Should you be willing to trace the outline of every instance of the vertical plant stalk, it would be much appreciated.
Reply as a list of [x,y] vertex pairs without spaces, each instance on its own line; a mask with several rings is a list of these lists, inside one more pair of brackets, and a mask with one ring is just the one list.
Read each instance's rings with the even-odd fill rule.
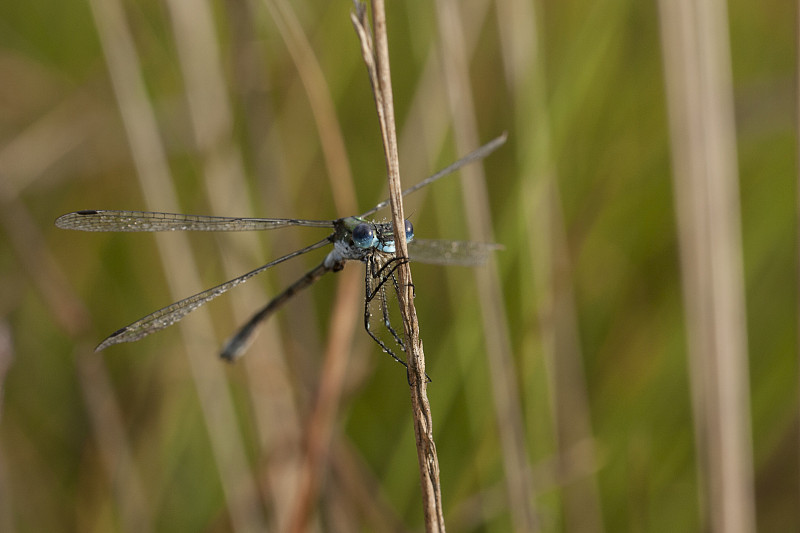
[[[419,326],[413,302],[413,287],[409,265],[405,263],[398,269],[400,290],[398,295],[404,327],[409,380],[421,485],[425,525],[428,532],[445,532],[442,506],[438,459],[432,431],[432,418],[427,393],[427,384],[424,355],[419,335]],[[408,257],[404,228],[404,219],[392,93],[384,4],[382,0],[371,0],[374,28],[374,46],[369,34],[365,3],[355,2],[355,11],[351,17],[362,46],[362,52],[368,71],[374,94],[386,156],[390,199],[397,256]]]
[[[140,62],[121,2],[106,0],[92,0],[90,4],[130,148],[145,203],[150,210],[177,211],[178,200],[171,176],[165,148],[160,136],[154,109],[147,95]],[[209,316],[203,309],[192,320],[180,323],[188,362],[209,436],[212,451],[233,531],[263,531],[266,527],[266,518],[263,513],[258,487],[249,467],[241,432],[237,426],[234,406],[230,391],[216,363],[199,346],[205,332],[214,331]],[[186,235],[165,236],[155,235],[170,291],[173,295],[190,294],[202,283]]]
[[748,533],[756,530],[750,417],[744,284],[732,82],[726,6],[721,0],[702,1],[659,1],[674,174],[674,184],[680,245],[697,446],[707,516],[705,530]]
[[[507,498],[514,532],[539,532],[540,526],[535,507],[536,496],[530,473],[532,469],[528,456],[522,402],[507,316],[502,294],[500,276],[496,263],[490,260],[484,268],[474,270],[475,283],[478,293],[491,391],[497,422],[498,439],[501,447]],[[469,74],[469,63],[466,53],[466,39],[457,0],[436,0],[437,24],[440,36],[441,61],[456,146],[461,151],[478,144],[478,121],[474,111],[476,107]],[[462,171],[462,191],[468,226],[471,240],[493,242],[491,214],[487,199],[489,195],[485,177],[479,164]]]
[[[314,400],[305,425],[302,447],[304,451],[301,463],[288,471],[287,480],[291,482],[284,519],[279,524],[279,531],[296,532],[307,532],[324,475],[345,379],[352,336],[356,330],[359,302],[350,296],[357,294],[364,277],[355,270],[346,269],[340,273],[334,308],[330,314],[329,333],[324,352],[323,366]],[[263,4],[269,12],[292,58],[307,96],[318,132],[335,207],[340,214],[357,212],[357,205],[351,170],[347,157],[341,128],[337,118],[330,91],[318,60],[294,10],[292,3],[286,0],[265,0]]]

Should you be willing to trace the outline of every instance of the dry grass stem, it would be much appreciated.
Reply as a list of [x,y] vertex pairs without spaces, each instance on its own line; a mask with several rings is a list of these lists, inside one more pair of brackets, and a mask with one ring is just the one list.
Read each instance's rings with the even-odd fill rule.
[[[495,262],[490,260],[486,268],[476,269],[475,275],[479,293],[481,314],[486,342],[486,350],[503,457],[508,495],[515,531],[537,531],[539,527],[534,505],[535,497],[530,475],[532,470],[528,459],[524,420],[522,414],[520,394],[512,351],[508,322],[502,295],[500,279]],[[464,34],[456,2],[449,0],[441,0],[437,3],[438,13],[437,20],[441,37],[442,62],[454,126],[456,143],[461,152],[479,144],[477,121],[474,111],[475,101],[471,91]],[[465,185],[462,189],[465,209],[470,215],[468,221],[471,239],[481,241],[493,241],[486,180],[480,165],[475,165],[463,170]]]
[[[117,0],[103,1],[93,0],[91,5],[133,157],[145,202],[149,209],[179,211],[176,191],[173,187],[167,158],[158,128],[154,110],[147,95],[139,61],[121,4]],[[198,310],[191,321],[181,322],[180,327],[200,402],[206,422],[218,471],[225,495],[232,523],[237,530],[264,530],[266,523],[261,508],[260,496],[253,475],[249,468],[230,393],[223,375],[218,370],[218,362],[208,357],[202,339],[214,328],[206,310]],[[190,293],[202,285],[186,235],[167,236],[158,234],[156,238],[173,298]]]
[[[415,431],[426,531],[445,531],[439,476],[439,468],[432,428],[432,417],[427,396],[427,384],[424,355],[419,335],[419,326],[413,302],[413,284],[408,262],[399,268],[399,298],[404,327],[409,378]],[[372,85],[380,123],[386,158],[394,233],[398,257],[408,257],[404,229],[404,219],[395,126],[384,3],[380,0],[373,0],[372,5],[374,32],[374,44],[370,42],[365,4],[357,2],[352,19],[361,42],[362,50]]]
[[733,100],[726,6],[720,1],[702,2],[662,0],[659,4],[661,12],[662,36],[674,172],[674,191],[676,199],[688,338],[697,452],[701,466],[700,475],[707,498],[707,528],[716,531],[749,532],[755,530],[755,519],[747,354],[747,341]]
[[[569,228],[562,209],[563,198],[559,189],[559,178],[552,138],[552,121],[547,101],[548,87],[542,43],[544,39],[538,29],[541,24],[534,4],[505,0],[498,3],[498,20],[506,79],[513,92],[516,106],[530,109],[529,113],[516,114],[516,142],[527,149],[520,152],[521,207],[525,217],[534,284],[533,296],[553,407],[556,457],[560,472],[583,471],[562,486],[564,526],[568,530],[603,531],[602,505],[597,475],[598,452],[595,447],[588,390],[576,297],[574,269],[568,241]],[[534,477],[534,487],[540,492],[547,489]]]
[[[360,275],[356,270],[347,269],[339,275],[336,299],[330,313],[329,337],[325,349],[324,361],[312,409],[305,424],[303,448],[305,457],[294,474],[297,478],[288,512],[286,531],[305,531],[318,495],[326,459],[333,434],[353,336],[357,321],[357,300],[352,296],[359,291]],[[290,3],[283,0],[271,0],[265,2],[293,60],[308,97],[322,144],[322,149],[337,211],[341,213],[357,212],[352,173],[348,162],[342,132],[322,69],[310,43]]]

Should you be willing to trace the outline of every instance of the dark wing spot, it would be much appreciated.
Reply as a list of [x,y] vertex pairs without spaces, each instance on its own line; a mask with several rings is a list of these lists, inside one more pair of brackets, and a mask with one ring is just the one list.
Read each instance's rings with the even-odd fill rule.
[[116,331],[109,336],[109,338],[112,338],[117,336],[123,333],[128,330],[128,327],[124,327]]

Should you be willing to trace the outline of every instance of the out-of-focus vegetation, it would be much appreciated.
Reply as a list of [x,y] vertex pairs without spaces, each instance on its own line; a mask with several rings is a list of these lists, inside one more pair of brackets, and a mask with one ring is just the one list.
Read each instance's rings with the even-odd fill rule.
[[[360,290],[336,292],[350,275],[359,288],[360,265],[327,277],[279,312],[241,363],[229,367],[216,358],[221,342],[261,304],[321,259],[322,251],[287,263],[214,301],[179,326],[96,355],[91,348],[109,333],[151,311],[325,236],[314,229],[289,229],[244,241],[237,235],[203,235],[166,235],[70,233],[53,227],[55,216],[78,209],[99,208],[327,219],[363,212],[385,196],[383,155],[371,93],[346,2],[218,2],[184,15],[170,2],[110,2],[31,0],[0,3],[0,529],[4,531],[222,531],[285,526],[297,505],[309,417],[318,393],[335,305],[353,314],[346,379],[310,517],[318,531],[419,530],[422,522],[416,459],[405,375],[361,330]],[[507,130],[509,142],[483,162],[494,238],[505,247],[496,257],[503,305],[499,335],[509,340],[520,425],[540,522],[546,531],[569,530],[588,517],[595,531],[700,531],[707,526],[695,433],[658,10],[655,2],[470,2],[456,2],[464,41],[443,40],[436,2],[388,2],[389,34],[403,181],[409,186],[458,157],[451,112],[475,116],[481,143]],[[794,21],[784,1],[730,2],[729,18],[735,99],[751,398],[755,503],[760,531],[786,531],[798,528],[797,325],[797,224]],[[413,266],[416,302],[427,359],[446,520],[451,531],[509,531],[513,526],[503,432],[512,421],[499,419],[476,277],[469,269]],[[473,206],[464,207],[458,175],[408,199],[406,207],[420,238],[468,239]],[[577,380],[569,390],[555,391],[554,364],[547,356],[555,318],[544,313],[548,278],[571,288]],[[468,59],[473,106],[454,109],[444,76],[453,46]],[[131,128],[155,117],[153,145],[164,151],[169,173],[157,174],[158,153],[138,153]],[[542,206],[545,179],[555,179],[562,227],[534,225]],[[553,278],[540,254],[543,235],[565,246],[567,260]],[[119,72],[140,75],[148,107],[119,111],[137,82]],[[344,140],[353,186],[327,151],[339,135]],[[197,105],[186,91],[223,87],[218,106]],[[529,53],[512,66],[508,37],[524,35]],[[565,412],[582,413],[587,426],[558,419]],[[212,47],[203,33],[204,16],[210,15]],[[179,253],[177,263],[161,262],[165,251]],[[190,80],[188,72],[205,72],[210,80]],[[112,57],[114,48],[137,55]],[[151,192],[175,190],[175,199]]]

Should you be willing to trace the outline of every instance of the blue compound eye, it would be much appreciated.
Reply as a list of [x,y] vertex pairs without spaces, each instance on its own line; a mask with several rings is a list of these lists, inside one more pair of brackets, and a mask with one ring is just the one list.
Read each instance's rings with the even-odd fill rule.
[[409,241],[413,239],[414,234],[413,230],[413,226],[410,220],[405,220],[405,228],[406,240]]
[[371,224],[363,223],[359,223],[352,231],[352,236],[354,244],[359,248],[366,249],[373,247],[376,243],[377,239],[375,232]]

